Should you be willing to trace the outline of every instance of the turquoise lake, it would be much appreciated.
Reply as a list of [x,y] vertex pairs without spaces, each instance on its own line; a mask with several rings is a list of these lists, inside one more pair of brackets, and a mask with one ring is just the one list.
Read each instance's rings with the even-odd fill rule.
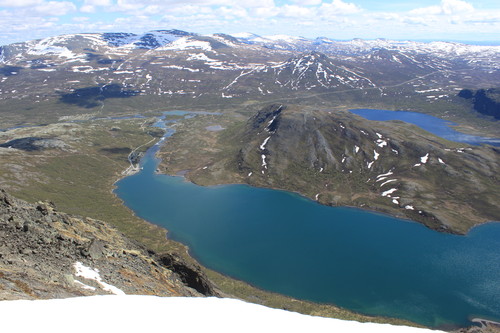
[[156,145],[147,152],[141,162],[143,169],[138,173],[118,181],[115,192],[139,217],[169,229],[168,236],[189,246],[191,254],[205,266],[263,289],[311,301],[334,304],[352,310],[367,314],[402,318],[433,327],[466,326],[474,316],[500,321],[500,223],[491,223],[475,228],[466,236],[438,233],[416,223],[358,209],[324,206],[294,193],[239,185],[201,187],[186,181],[182,178],[156,174],[158,161],[154,156],[160,146]]

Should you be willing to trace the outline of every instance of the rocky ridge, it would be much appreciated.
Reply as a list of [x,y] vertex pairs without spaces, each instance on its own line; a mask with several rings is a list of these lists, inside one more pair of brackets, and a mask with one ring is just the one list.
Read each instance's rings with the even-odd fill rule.
[[138,294],[168,296],[187,296],[220,295],[216,288],[201,271],[199,267],[186,263],[177,255],[171,253],[157,254],[128,238],[109,225],[101,221],[69,215],[58,211],[52,203],[42,202],[32,204],[19,200],[0,190],[0,299],[43,299],[106,294]]
[[[235,174],[234,178],[224,182],[242,182],[256,186],[278,188],[301,193],[323,204],[353,206],[380,211],[421,222],[433,229],[446,232],[465,233],[474,225],[499,219],[497,204],[498,191],[499,149],[492,146],[473,146],[447,141],[429,134],[412,125],[401,122],[371,122],[347,112],[322,110],[293,105],[272,104],[260,110],[235,132],[220,137],[218,147],[232,147],[233,154],[219,163]],[[211,170],[211,166],[200,168],[198,174],[207,177]],[[208,183],[218,183],[215,164],[212,178]],[[196,171],[189,178],[197,182]]]

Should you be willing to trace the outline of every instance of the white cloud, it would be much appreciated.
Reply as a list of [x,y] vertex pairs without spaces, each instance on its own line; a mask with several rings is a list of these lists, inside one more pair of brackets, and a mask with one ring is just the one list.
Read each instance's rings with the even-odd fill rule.
[[260,18],[268,18],[273,17],[279,14],[279,9],[276,7],[259,7],[255,8],[251,8],[251,15]]
[[0,7],[5,7],[9,8],[14,7],[26,7],[40,4],[44,1],[42,0],[0,0]]
[[297,5],[308,6],[320,5],[322,2],[322,0],[291,0],[291,2]]
[[86,13],[93,13],[97,10],[96,9],[94,6],[90,5],[83,5],[80,9],[81,12]]
[[287,5],[280,7],[280,15],[286,17],[295,18],[299,18],[310,17],[314,15],[316,15],[315,14],[314,10],[308,7],[304,7],[295,5]]
[[348,3],[341,0],[334,0],[330,3],[322,3],[320,7],[319,6],[319,11],[320,15],[325,16],[347,15],[354,14],[361,12],[361,8],[353,3]]
[[474,11],[474,7],[469,3],[465,1],[459,0],[442,0],[440,5],[420,8],[415,9],[409,12],[412,15],[452,15],[456,14],[469,13]]
[[45,2],[38,5],[34,7],[35,11],[40,14],[50,16],[60,16],[68,14],[68,13],[76,11],[76,7],[73,3],[65,1],[59,2],[61,1],[48,1],[50,2]]
[[145,4],[136,1],[126,0],[117,0],[116,5],[112,7],[115,11],[124,12],[129,12],[133,13],[143,8]]
[[88,17],[84,17],[78,16],[80,17],[76,17],[72,18],[72,21],[77,22],[87,22],[91,19]]
[[[0,0],[0,43],[85,31],[118,31],[139,33],[155,29],[172,28],[201,33],[226,33],[247,31],[262,35],[285,34],[311,37],[320,36],[345,39],[357,37],[363,38],[430,39],[445,36],[453,36],[453,38],[481,39],[486,34],[491,33],[489,39],[500,39],[500,10],[483,10],[472,6],[472,0],[434,0],[435,6],[419,8],[405,12],[371,12],[355,4],[355,0],[290,0],[285,4],[277,5],[274,0],[257,0],[253,1],[231,0],[73,0],[19,0]],[[76,13],[71,21],[63,20],[56,22],[49,19],[69,13]],[[115,12],[107,21],[103,15],[98,15],[100,22],[95,19],[92,13],[99,14],[104,11]],[[76,3],[79,8],[78,12],[72,2]],[[89,16],[87,21],[81,16]]]
[[443,14],[452,15],[450,14],[467,13],[474,11],[474,7],[470,4],[464,1],[458,0],[443,0],[441,4]]
[[248,13],[246,9],[244,8],[236,7],[228,7],[224,6],[219,8],[216,11],[217,14],[225,18],[226,19],[243,18],[247,18],[248,17]]
[[264,8],[262,7],[272,8],[276,7],[274,1],[275,0],[255,0],[253,1],[236,1],[239,7],[240,6],[244,8]]
[[96,6],[110,6],[112,5],[112,1],[110,0],[85,0],[84,3],[85,5]]

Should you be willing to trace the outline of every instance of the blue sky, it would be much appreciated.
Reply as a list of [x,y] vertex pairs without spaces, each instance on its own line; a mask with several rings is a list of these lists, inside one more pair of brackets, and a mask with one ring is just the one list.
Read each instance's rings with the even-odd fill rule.
[[205,34],[221,32],[227,33],[252,32],[261,35],[284,34],[310,37],[324,36],[335,39],[365,38],[369,39],[380,38],[412,40],[451,40],[500,42],[500,0],[421,0],[417,1],[381,0],[194,0],[189,1],[175,0],[0,0],[0,45],[21,41],[68,33],[89,32],[144,32],[156,29],[178,29]]

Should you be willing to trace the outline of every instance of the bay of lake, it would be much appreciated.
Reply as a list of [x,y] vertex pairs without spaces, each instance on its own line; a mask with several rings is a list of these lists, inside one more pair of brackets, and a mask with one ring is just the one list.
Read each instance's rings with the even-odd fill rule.
[[[305,300],[333,304],[365,314],[403,318],[431,327],[469,325],[472,317],[500,320],[500,223],[492,223],[476,227],[466,236],[438,233],[419,224],[375,213],[352,208],[324,206],[297,194],[277,190],[257,188],[244,185],[228,185],[201,187],[179,178],[155,173],[159,161],[155,156],[158,145],[149,150],[141,161],[142,171],[117,182],[115,193],[140,217],[170,230],[167,236],[189,246],[191,254],[205,266],[263,289]],[[177,112],[173,115],[189,114]],[[169,130],[167,137],[174,132]]]

